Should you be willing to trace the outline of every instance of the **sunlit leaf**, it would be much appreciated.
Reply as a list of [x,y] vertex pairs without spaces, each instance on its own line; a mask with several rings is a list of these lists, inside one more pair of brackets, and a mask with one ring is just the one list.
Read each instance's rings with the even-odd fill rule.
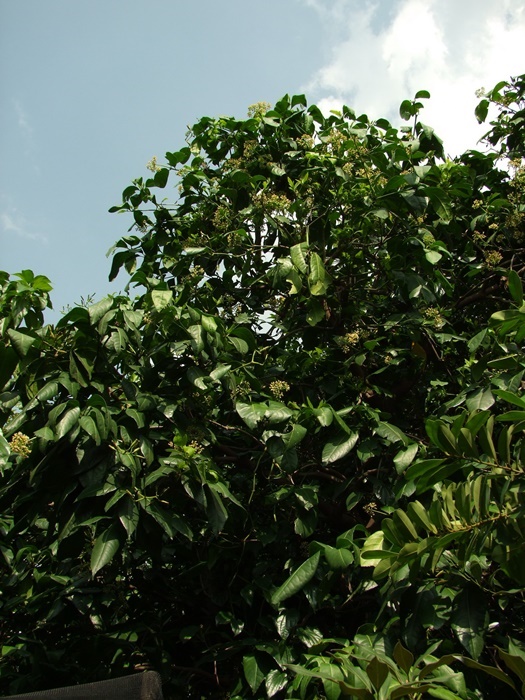
[[301,243],[295,245],[290,248],[290,254],[292,261],[295,266],[301,273],[306,274],[308,270],[307,261],[306,257],[308,249],[308,243]]

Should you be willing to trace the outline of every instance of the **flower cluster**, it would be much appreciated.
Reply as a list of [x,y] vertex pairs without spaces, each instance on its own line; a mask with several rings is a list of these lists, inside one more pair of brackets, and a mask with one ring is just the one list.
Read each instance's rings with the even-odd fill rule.
[[243,236],[242,232],[240,233],[237,231],[232,231],[228,233],[227,240],[228,246],[233,247],[237,246],[235,245],[240,245],[243,241]]
[[363,508],[364,512],[370,516],[371,516],[379,510],[377,502],[373,501],[370,501],[370,502],[364,505]]
[[322,140],[328,145],[331,152],[336,153],[340,153],[344,152],[344,147],[347,137],[337,129],[331,129],[331,133]]
[[507,215],[505,219],[505,224],[512,232],[514,239],[517,243],[522,243],[525,238],[525,213],[515,210]]
[[344,353],[349,353],[355,345],[359,342],[360,338],[360,334],[358,330],[346,333],[345,335],[338,338],[336,342],[340,345]]
[[226,231],[230,228],[231,222],[231,216],[230,209],[224,205],[220,205],[216,210],[213,217],[213,223],[215,227],[218,231]]
[[271,108],[271,104],[265,101],[261,101],[253,104],[248,107],[248,117],[252,118],[257,117],[261,117],[265,115]]
[[487,251],[485,254],[485,262],[488,268],[492,269],[498,266],[502,259],[502,254],[498,251],[492,250],[494,251]]
[[147,169],[154,173],[159,171],[162,169],[157,163],[157,157],[153,156],[151,160],[146,165]]
[[282,399],[285,393],[290,390],[290,385],[286,381],[282,380],[275,380],[270,383],[269,388],[271,393],[275,399]]
[[186,446],[192,450],[194,454],[200,454],[203,452],[204,448],[200,443],[195,440],[193,440]]
[[31,453],[30,442],[30,438],[23,433],[17,431],[12,437],[9,443],[10,448],[12,453],[17,454],[24,459],[28,457]]
[[267,302],[269,307],[277,311],[281,308],[282,305],[285,300],[285,297],[281,295],[276,295],[276,296],[269,298]]
[[518,207],[522,204],[525,193],[525,166],[520,158],[516,158],[510,161],[510,165],[514,172],[513,176],[510,182],[511,191],[508,196],[509,201]]
[[258,146],[258,142],[255,140],[247,140],[243,145],[243,158],[247,160],[252,159]]
[[251,388],[250,383],[243,379],[237,382],[234,392],[234,396],[247,397],[251,394]]
[[225,161],[224,166],[224,172],[230,172],[242,169],[244,165],[244,160],[241,158],[236,158],[232,157]]
[[511,92],[500,97],[500,99],[494,100],[499,104],[500,104],[504,106],[508,106],[514,102],[515,98]]
[[253,200],[254,204],[260,206],[265,211],[272,212],[279,212],[283,213],[289,210],[291,202],[284,194],[269,192],[263,190],[254,195]]
[[297,144],[300,149],[307,150],[312,150],[314,146],[314,139],[311,135],[307,134],[303,134],[303,135],[296,139]]
[[205,270],[199,265],[194,265],[189,271],[187,276],[188,282],[196,284],[201,280],[205,273]]
[[423,310],[423,314],[427,320],[431,322],[435,329],[439,330],[442,329],[445,324],[445,320],[438,309],[434,307],[428,307]]

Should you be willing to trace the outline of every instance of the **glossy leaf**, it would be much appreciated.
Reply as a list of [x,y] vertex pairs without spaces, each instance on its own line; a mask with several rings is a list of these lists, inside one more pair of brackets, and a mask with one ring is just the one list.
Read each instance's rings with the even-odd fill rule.
[[316,573],[321,553],[317,552],[298,567],[278,589],[271,595],[271,601],[273,605],[278,605],[298,592],[303,589],[306,584],[311,580]]
[[245,677],[253,693],[255,693],[265,678],[265,673],[261,669],[255,655],[245,655],[243,658],[243,668]]
[[461,592],[456,600],[456,609],[452,618],[452,627],[461,643],[475,660],[479,658],[484,646],[484,635],[487,625],[487,616],[485,600],[483,595],[476,589],[472,587],[467,587]]
[[91,555],[91,561],[90,566],[93,577],[105,566],[110,563],[120,547],[119,534],[116,525],[112,525],[99,535],[95,541]]
[[341,459],[351,451],[357,442],[359,435],[356,433],[350,433],[350,435],[343,433],[334,439],[326,443],[322,452],[322,460],[324,464],[331,464]]
[[128,538],[132,536],[136,529],[139,522],[139,510],[136,503],[130,497],[125,497],[120,502],[118,510],[119,519],[127,534]]
[[290,254],[292,261],[297,269],[302,273],[306,274],[308,270],[307,260],[306,256],[308,249],[308,245],[305,243],[301,243],[295,245],[290,248]]
[[353,553],[348,549],[325,546],[323,550],[323,553],[331,569],[337,570],[338,569],[345,569],[353,563],[354,559]]
[[418,446],[415,442],[414,444],[408,446],[406,449],[399,452],[397,454],[394,458],[394,462],[398,473],[403,473],[410,465],[413,461],[417,454],[418,450]]
[[394,443],[401,441],[405,446],[408,442],[408,437],[396,426],[386,422],[380,421],[376,427],[375,432],[389,442]]
[[20,357],[25,357],[33,345],[36,341],[36,338],[27,333],[22,332],[12,329],[8,329],[8,335],[11,341],[13,347]]
[[65,412],[58,423],[55,430],[57,439],[64,437],[78,422],[80,417],[81,410],[79,406],[74,406]]

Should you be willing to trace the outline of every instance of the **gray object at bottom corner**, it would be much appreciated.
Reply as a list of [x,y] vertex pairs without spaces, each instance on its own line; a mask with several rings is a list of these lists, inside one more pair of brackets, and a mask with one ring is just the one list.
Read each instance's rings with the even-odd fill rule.
[[156,671],[146,671],[146,672],[109,680],[45,690],[4,697],[2,700],[140,700],[163,700],[161,677]]

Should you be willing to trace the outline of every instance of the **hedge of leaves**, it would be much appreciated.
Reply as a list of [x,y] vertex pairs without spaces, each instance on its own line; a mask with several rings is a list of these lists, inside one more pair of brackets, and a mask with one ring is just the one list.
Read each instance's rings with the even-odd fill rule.
[[524,302],[522,280],[525,269],[525,139],[521,127],[525,110],[525,75],[500,84],[481,99],[476,114],[481,122],[494,113],[484,149],[447,160],[441,139],[419,119],[425,90],[401,105],[404,128],[344,109],[327,117],[301,95],[253,107],[247,120],[203,118],[191,129],[186,147],[148,165],[153,176],[133,181],[114,210],[132,217],[132,229],[114,246],[111,279],[123,268],[130,275],[127,294],[70,309],[55,326],[43,322],[51,288],[49,280],[28,270],[0,277],[0,547],[3,559],[0,571],[0,688],[4,694],[112,677],[153,666],[162,673],[167,697],[210,698],[465,698],[522,697],[525,677],[525,500]]

